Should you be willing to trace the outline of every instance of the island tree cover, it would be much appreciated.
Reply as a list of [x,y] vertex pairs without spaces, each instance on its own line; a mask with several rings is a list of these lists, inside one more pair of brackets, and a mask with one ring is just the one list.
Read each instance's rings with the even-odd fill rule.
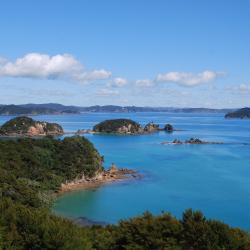
[[34,250],[43,249],[77,250],[83,249],[114,250],[126,249],[141,250],[175,249],[192,250],[222,250],[226,249],[235,250],[245,250],[250,249],[250,235],[242,230],[230,227],[218,221],[206,219],[201,213],[190,210],[185,211],[181,219],[177,219],[167,213],[155,216],[148,212],[138,217],[121,222],[117,225],[101,226],[95,226],[87,228],[77,226],[68,220],[56,216],[49,211],[53,195],[59,188],[61,183],[75,178],[83,173],[89,177],[93,176],[97,171],[101,171],[103,159],[89,141],[82,137],[66,138],[60,141],[49,137],[41,139],[22,138],[22,139],[0,141],[0,249],[30,249]]
[[114,119],[112,120],[106,120],[94,126],[93,130],[96,132],[107,133],[135,133],[142,132],[142,129],[140,125],[136,122],[132,120],[128,119]]
[[238,118],[242,119],[246,118],[250,118],[250,108],[243,108],[241,109],[240,109],[236,111],[227,113],[225,116],[225,118]]

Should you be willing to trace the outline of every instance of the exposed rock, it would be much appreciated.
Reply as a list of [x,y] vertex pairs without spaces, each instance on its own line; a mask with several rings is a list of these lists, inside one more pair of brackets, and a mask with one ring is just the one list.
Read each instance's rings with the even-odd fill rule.
[[223,142],[215,142],[203,141],[197,138],[191,138],[188,140],[183,141],[176,139],[171,142],[163,142],[160,144],[223,144]]
[[85,189],[90,188],[97,187],[104,184],[110,183],[121,180],[128,179],[140,179],[142,176],[137,172],[133,170],[125,168],[119,168],[114,164],[113,163],[109,169],[97,172],[95,176],[91,178],[85,178],[84,175],[81,177],[71,181],[65,181],[67,182],[61,184],[61,190],[59,191],[63,192],[80,189]]
[[90,129],[80,129],[76,131],[75,134],[77,135],[86,134],[90,134],[94,132]]
[[169,132],[173,132],[174,130],[173,126],[170,124],[166,124],[164,128],[165,131]]
[[197,138],[190,138],[190,139],[185,141],[186,144],[206,144],[208,143]]
[[109,171],[111,172],[109,173],[116,173],[118,170],[117,166],[113,163],[112,164]]
[[144,132],[150,133],[154,132],[159,131],[159,125],[157,124],[153,124],[155,123],[151,122],[147,124],[144,128]]
[[177,139],[176,139],[171,143],[176,144],[182,144],[183,142]]

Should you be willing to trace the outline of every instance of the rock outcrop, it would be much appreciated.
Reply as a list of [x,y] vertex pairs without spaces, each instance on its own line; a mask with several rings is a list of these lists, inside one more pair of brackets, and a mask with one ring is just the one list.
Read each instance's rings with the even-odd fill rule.
[[173,126],[170,124],[166,124],[164,128],[165,131],[168,132],[173,132],[174,130]]
[[17,117],[10,120],[1,126],[0,131],[0,135],[5,136],[37,136],[56,135],[60,135],[64,133],[63,128],[59,125],[55,123],[51,123],[45,122],[36,121],[29,117],[21,116],[23,117]]
[[71,191],[73,190],[82,189],[86,189],[91,188],[110,183],[126,179],[139,179],[143,177],[139,173],[134,170],[129,169],[125,168],[119,168],[114,164],[112,164],[110,168],[106,170],[96,172],[95,176],[91,178],[85,178],[84,174],[72,181],[65,181],[67,182],[61,184],[61,192]]
[[148,123],[144,128],[144,132],[149,133],[155,132],[160,130],[159,127],[159,125],[152,122]]
[[203,141],[197,138],[190,138],[190,139],[183,141],[176,139],[171,142],[163,142],[160,144],[176,144],[174,145],[178,144],[176,145],[183,144],[223,144],[223,142],[219,142],[207,141]]

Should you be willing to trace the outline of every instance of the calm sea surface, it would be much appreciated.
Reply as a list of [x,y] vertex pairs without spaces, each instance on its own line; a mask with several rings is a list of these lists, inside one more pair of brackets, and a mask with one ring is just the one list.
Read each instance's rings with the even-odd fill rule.
[[[184,130],[170,134],[162,132],[149,135],[131,136],[97,135],[85,135],[105,157],[105,167],[109,167],[113,161],[120,167],[133,168],[144,174],[144,179],[118,183],[87,191],[79,191],[68,193],[58,198],[53,207],[54,213],[70,218],[86,217],[92,220],[115,223],[122,219],[138,215],[147,210],[159,215],[162,211],[168,211],[180,218],[183,211],[188,208],[198,209],[203,211],[206,217],[218,219],[230,224],[250,231],[250,120],[225,120],[222,114],[144,113],[117,114],[103,113],[88,113],[79,115],[67,115],[35,116],[34,119],[60,123],[66,131],[75,131],[79,129],[91,128],[95,124],[105,119],[122,118],[130,118],[142,124],[152,121],[163,126],[167,123],[173,124],[175,128]],[[176,138],[184,140],[192,137],[197,137],[204,140],[213,141],[224,141],[225,145],[161,145],[162,141],[171,141]],[[9,116],[0,116],[0,125],[12,117]]]

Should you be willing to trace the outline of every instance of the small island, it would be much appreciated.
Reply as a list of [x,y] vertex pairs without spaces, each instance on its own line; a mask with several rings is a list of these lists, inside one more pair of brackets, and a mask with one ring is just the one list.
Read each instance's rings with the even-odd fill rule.
[[54,123],[42,122],[33,120],[32,118],[24,116],[20,116],[12,119],[3,124],[0,128],[0,136],[39,136],[56,135],[60,135],[64,134],[63,128],[58,124]]
[[115,119],[111,120],[106,120],[94,126],[93,131],[99,133],[107,133],[126,134],[138,134],[143,133],[143,129],[141,126],[141,125],[134,121],[129,119]]
[[237,110],[233,112],[227,113],[225,116],[225,118],[229,119],[230,118],[231,118],[247,119],[248,118],[249,120],[250,116],[250,108],[243,108],[238,110]]
[[[163,129],[162,127],[161,129],[159,125],[152,122],[147,123],[144,127],[142,126],[138,123],[132,120],[128,119],[114,119],[110,120],[106,120],[102,122],[101,122],[93,127],[92,133],[102,133],[123,134],[145,134],[152,133],[160,131],[173,132],[174,130],[173,126],[170,124],[166,124]],[[83,133],[91,133],[91,131],[89,130],[78,130],[77,132],[78,134]]]
[[183,141],[176,139],[171,142],[166,141],[161,143],[162,144],[164,145],[165,144],[179,145],[186,144],[223,144],[223,142],[206,141],[204,141],[198,138],[190,138],[190,139]]

